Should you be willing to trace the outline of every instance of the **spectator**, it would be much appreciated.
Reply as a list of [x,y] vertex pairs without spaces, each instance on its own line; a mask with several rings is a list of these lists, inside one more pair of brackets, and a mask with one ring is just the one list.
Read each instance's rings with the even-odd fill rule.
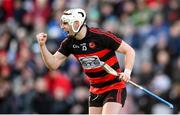
[[32,102],[31,104],[33,112],[33,113],[40,114],[51,113],[52,111],[53,101],[53,97],[49,94],[47,84],[45,80],[46,79],[41,78],[37,78],[35,82],[35,96],[33,98],[31,102]]
[[45,77],[47,84],[49,92],[54,96],[55,93],[56,95],[56,90],[58,90],[58,91],[60,90],[65,93],[62,94],[66,97],[70,95],[72,90],[72,86],[71,82],[68,77],[68,76],[60,72],[56,71],[50,71],[50,73],[49,71]]
[[19,113],[18,108],[19,110],[17,100],[14,95],[11,89],[10,82],[6,80],[2,79],[0,79],[0,109],[1,107],[0,112],[2,114],[8,114]]

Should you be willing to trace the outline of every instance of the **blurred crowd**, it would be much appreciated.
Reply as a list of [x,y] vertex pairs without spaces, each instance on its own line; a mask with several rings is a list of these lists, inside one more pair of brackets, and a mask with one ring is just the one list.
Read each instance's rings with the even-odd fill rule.
[[[122,110],[123,114],[132,113],[141,114],[151,113],[153,114],[158,113],[175,114],[180,113],[180,0],[0,0],[0,113],[33,113],[37,114],[44,113],[51,113],[55,114],[62,113],[74,113],[72,114],[88,113],[88,91],[89,85],[85,75],[77,60],[71,55],[61,67],[56,71],[49,71],[45,66],[42,60],[35,35],[40,32],[46,32],[48,35],[47,47],[53,54],[58,49],[62,40],[66,37],[66,33],[59,27],[60,17],[65,9],[73,8],[77,8],[77,7],[85,9],[87,13],[87,25],[90,27],[98,27],[114,33],[133,47],[136,52],[136,60],[132,75],[132,80],[137,83],[145,87],[156,94],[172,103],[175,107],[175,109],[170,109],[166,106],[155,99],[145,94],[140,90],[131,85],[127,85],[128,95],[125,106]],[[117,54],[121,68],[123,69],[123,55]]]

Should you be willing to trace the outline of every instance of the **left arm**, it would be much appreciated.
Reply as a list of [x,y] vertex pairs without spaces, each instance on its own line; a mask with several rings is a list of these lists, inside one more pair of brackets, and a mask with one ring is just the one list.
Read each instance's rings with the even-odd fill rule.
[[132,71],[134,64],[135,56],[135,52],[133,48],[121,39],[115,35],[109,32],[106,32],[106,34],[103,34],[102,41],[104,45],[104,47],[113,50],[111,51],[116,51],[125,55],[125,68],[124,72],[120,73],[120,74],[119,78],[127,82],[130,80],[131,71]]
[[135,52],[133,48],[125,42],[123,41],[122,41],[120,46],[119,47],[116,51],[125,55],[125,68],[124,72],[121,73],[120,76],[122,79],[123,80],[127,82],[130,80],[131,71],[132,71],[134,65],[135,57]]

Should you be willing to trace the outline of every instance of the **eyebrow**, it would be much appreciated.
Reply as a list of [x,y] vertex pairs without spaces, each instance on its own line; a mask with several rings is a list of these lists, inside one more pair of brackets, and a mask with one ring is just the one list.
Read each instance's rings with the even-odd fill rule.
[[63,22],[62,20],[62,24],[68,24],[68,22]]
[[67,22],[62,22],[65,23],[69,23]]

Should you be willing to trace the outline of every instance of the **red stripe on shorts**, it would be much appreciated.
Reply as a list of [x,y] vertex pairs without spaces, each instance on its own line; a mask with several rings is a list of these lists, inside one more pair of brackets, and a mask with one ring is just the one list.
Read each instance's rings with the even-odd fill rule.
[[117,96],[117,102],[121,103],[121,97],[122,99],[121,94],[122,96],[121,92],[122,94],[122,89],[120,89],[119,91],[118,89]]

